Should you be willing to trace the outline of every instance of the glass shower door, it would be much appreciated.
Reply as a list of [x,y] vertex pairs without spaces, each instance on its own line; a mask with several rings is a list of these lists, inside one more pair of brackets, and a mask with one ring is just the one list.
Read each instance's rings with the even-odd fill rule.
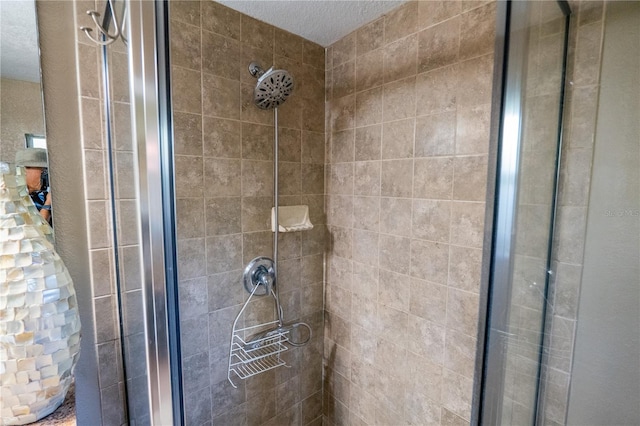
[[486,345],[482,418],[485,424],[535,424],[536,418],[547,289],[550,274],[550,254],[554,221],[562,105],[568,6],[560,2],[510,2],[507,45],[505,83],[500,131],[491,275],[489,324]]

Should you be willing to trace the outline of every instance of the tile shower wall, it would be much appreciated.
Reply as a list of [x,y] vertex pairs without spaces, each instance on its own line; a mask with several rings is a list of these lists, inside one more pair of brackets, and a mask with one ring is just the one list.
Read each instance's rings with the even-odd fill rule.
[[606,2],[598,1],[570,1],[573,13],[570,31],[567,69],[566,102],[564,113],[564,130],[560,184],[558,196],[558,216],[555,235],[553,261],[556,274],[551,290],[547,312],[546,343],[549,349],[546,355],[543,373],[544,424],[561,425],[566,423],[566,418],[581,279],[588,203],[600,79],[602,40]]
[[[324,205],[324,48],[211,1],[194,2],[172,1],[170,5],[170,21],[178,251],[178,264],[185,409],[188,425],[213,424],[321,424],[322,392]],[[243,267],[256,256],[272,256],[272,233],[270,229],[270,213],[273,202],[273,150],[274,128],[273,111],[259,110],[252,101],[256,79],[249,74],[248,66],[253,60],[266,69],[272,65],[289,70],[295,79],[294,93],[279,110],[279,183],[281,205],[308,204],[315,228],[310,231],[281,234],[279,260],[279,286],[286,321],[300,319],[312,325],[314,337],[309,345],[289,350],[284,354],[292,368],[279,368],[243,381],[236,378],[237,390],[227,380],[229,348],[233,320],[248,296],[241,281]],[[239,324],[249,325],[275,319],[273,299],[264,297],[252,302]]]
[[496,3],[473,2],[423,1],[408,3],[336,42],[327,51],[326,75],[328,135],[326,166],[328,245],[328,275],[325,292],[324,413],[329,424],[465,424],[470,418],[478,313],[478,299],[484,219]]

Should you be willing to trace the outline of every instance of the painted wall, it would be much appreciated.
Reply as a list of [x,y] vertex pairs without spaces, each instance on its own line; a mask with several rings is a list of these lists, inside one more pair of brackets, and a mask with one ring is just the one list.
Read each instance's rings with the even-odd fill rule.
[[496,3],[474,2],[422,1],[408,3],[338,41],[327,50],[327,156],[326,161],[327,203],[326,210],[330,241],[327,247],[327,279],[325,284],[324,411],[328,424],[466,424],[470,418],[476,342],[489,135]]
[[40,83],[1,78],[0,84],[0,161],[13,163],[15,159],[15,153],[19,150],[25,148],[25,134],[44,135],[44,127],[43,104]]
[[[173,104],[179,284],[185,409],[188,424],[317,424],[321,422],[322,390],[324,202],[324,48],[211,1],[170,2],[171,68]],[[314,230],[280,235],[279,274],[280,295],[286,321],[301,320],[311,324],[314,337],[308,346],[290,349],[283,355],[292,368],[281,367],[243,381],[236,378],[237,390],[226,380],[233,320],[248,296],[242,284],[242,269],[256,256],[272,256],[272,233],[270,229],[270,213],[273,202],[273,150],[274,126],[273,111],[260,110],[253,104],[253,90],[257,81],[247,70],[253,60],[266,69],[273,65],[289,70],[295,79],[295,91],[279,111],[279,189],[281,205],[308,204]],[[248,326],[276,319],[272,297],[263,297],[251,303],[238,324]]]

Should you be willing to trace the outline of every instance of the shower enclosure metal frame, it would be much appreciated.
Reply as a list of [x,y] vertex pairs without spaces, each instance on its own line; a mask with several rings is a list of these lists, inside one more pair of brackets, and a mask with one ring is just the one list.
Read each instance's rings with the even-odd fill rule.
[[[499,425],[502,408],[508,327],[514,254],[514,237],[518,199],[518,179],[520,172],[520,154],[521,144],[524,71],[528,42],[524,29],[527,25],[526,2],[498,2],[497,13],[496,50],[492,110],[490,160],[488,177],[487,204],[485,223],[490,224],[485,230],[480,299],[480,313],[471,424]],[[565,17],[563,62],[556,168],[548,244],[547,273],[544,288],[545,296],[549,286],[551,250],[555,225],[556,203],[562,134],[562,120],[567,49],[571,9],[566,0],[557,0],[558,6]],[[538,387],[536,399],[536,423],[541,423],[540,382],[543,352],[541,340],[538,368]],[[543,306],[543,322],[546,314]]]
[[140,240],[142,249],[143,277],[143,305],[145,324],[150,413],[152,424],[184,424],[180,354],[175,233],[175,198],[173,192],[173,176],[172,127],[170,109],[171,92],[169,83],[168,2],[151,2],[143,0],[130,0],[128,9],[129,35],[129,68],[131,85],[132,117],[132,130],[137,148],[138,172],[138,194],[140,206]]

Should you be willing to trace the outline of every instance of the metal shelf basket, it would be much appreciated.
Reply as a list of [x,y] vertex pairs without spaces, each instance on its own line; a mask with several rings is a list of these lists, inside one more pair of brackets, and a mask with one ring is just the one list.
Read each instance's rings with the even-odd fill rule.
[[[279,355],[289,348],[284,343],[288,341],[289,330],[277,331],[278,320],[243,328],[237,328],[238,321],[257,290],[261,286],[257,285],[253,289],[249,297],[236,317],[233,326],[230,349],[228,373],[228,380],[235,389],[237,387],[232,378],[232,373],[239,378],[244,380],[250,377],[281,366],[287,366],[286,362]],[[275,332],[269,334],[262,338],[245,341],[246,336],[253,336],[255,332],[267,329],[274,328]]]

